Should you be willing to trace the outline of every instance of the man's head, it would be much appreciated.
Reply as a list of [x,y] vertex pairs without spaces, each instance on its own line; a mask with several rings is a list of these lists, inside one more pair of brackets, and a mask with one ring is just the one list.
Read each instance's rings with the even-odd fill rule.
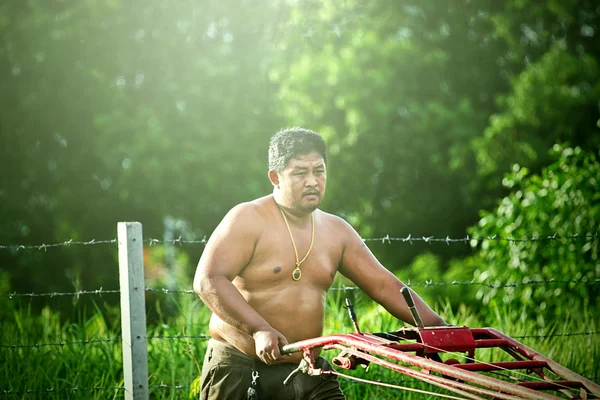
[[295,127],[285,129],[278,132],[270,138],[268,157],[269,170],[273,170],[279,173],[286,167],[291,159],[301,155],[306,155],[312,152],[316,152],[320,154],[326,164],[327,163],[326,144],[322,137],[318,133],[304,128]]
[[315,132],[301,128],[290,128],[278,132],[270,139],[269,154],[269,177],[274,187],[274,195],[277,202],[282,206],[302,212],[312,212],[318,207],[325,192],[326,180],[326,144],[320,135]]

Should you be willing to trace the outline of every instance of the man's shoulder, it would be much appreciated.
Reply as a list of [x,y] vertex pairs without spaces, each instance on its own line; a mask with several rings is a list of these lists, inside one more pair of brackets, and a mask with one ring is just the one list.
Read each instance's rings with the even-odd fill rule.
[[248,219],[263,218],[268,210],[269,207],[268,196],[264,197],[245,202],[242,202],[234,206],[227,214],[226,218],[242,219],[243,220]]
[[353,229],[349,223],[343,218],[337,215],[326,212],[319,209],[320,214],[322,219],[332,228],[345,230],[349,229]]

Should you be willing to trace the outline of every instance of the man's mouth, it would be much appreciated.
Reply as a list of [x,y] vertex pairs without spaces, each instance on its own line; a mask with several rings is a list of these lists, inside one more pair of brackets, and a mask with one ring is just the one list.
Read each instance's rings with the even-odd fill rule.
[[302,196],[318,196],[319,194],[319,192],[315,192],[311,191],[312,192],[307,192]]

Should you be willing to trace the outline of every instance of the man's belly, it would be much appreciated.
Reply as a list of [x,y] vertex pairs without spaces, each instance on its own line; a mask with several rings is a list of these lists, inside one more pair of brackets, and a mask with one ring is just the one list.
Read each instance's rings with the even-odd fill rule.
[[[298,285],[298,287],[274,292],[242,293],[248,302],[272,327],[284,335],[289,343],[321,336],[323,328],[324,306],[324,293]],[[255,346],[253,338],[245,333],[224,322],[217,316],[213,314],[210,321],[210,333],[213,338],[227,342],[249,356],[256,357]],[[280,362],[299,363],[304,355],[300,352],[280,358]]]

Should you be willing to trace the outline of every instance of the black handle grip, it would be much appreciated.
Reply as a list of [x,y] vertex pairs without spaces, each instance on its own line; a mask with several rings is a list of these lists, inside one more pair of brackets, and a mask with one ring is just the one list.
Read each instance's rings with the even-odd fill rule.
[[406,286],[401,289],[401,293],[403,296],[409,308],[410,308],[414,307],[414,303],[409,289]]
[[355,322],[357,319],[353,306],[350,300],[351,299],[346,298],[345,300],[347,311],[348,309],[348,313],[352,322]]
[[413,317],[415,324],[418,328],[424,328],[424,325],[420,316],[414,304],[409,288],[405,286],[401,289],[401,293],[403,296]]
[[361,334],[361,332],[359,328],[356,315],[353,307],[351,302],[349,298],[345,298],[346,307],[347,309],[351,320],[355,329],[356,333]]

